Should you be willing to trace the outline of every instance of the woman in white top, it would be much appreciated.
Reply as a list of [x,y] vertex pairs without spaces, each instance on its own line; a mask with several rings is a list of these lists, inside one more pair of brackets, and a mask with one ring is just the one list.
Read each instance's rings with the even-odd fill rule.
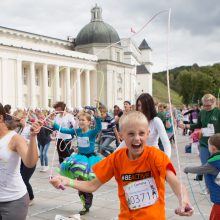
[[[148,137],[146,145],[148,146],[152,146],[158,148],[158,144],[159,138],[160,138],[163,145],[165,154],[170,158],[171,156],[171,147],[164,125],[162,121],[159,117],[155,117],[157,116],[157,114],[155,106],[154,101],[151,95],[147,93],[142,93],[138,98],[136,102],[136,110],[141,111],[147,118],[149,122],[149,137]],[[124,141],[121,143],[117,149],[118,150],[126,146]]]
[[22,179],[20,172],[20,164],[22,159],[24,163],[27,167],[33,167],[37,163],[38,157],[38,153],[36,140],[36,136],[40,129],[40,126],[37,122],[32,125],[30,137],[30,146],[28,147],[23,137],[19,135],[14,131],[9,130],[5,122],[6,115],[3,107],[0,102],[0,219],[9,220],[15,219],[18,220],[22,220],[26,219],[27,211],[28,210],[29,198],[26,187]]

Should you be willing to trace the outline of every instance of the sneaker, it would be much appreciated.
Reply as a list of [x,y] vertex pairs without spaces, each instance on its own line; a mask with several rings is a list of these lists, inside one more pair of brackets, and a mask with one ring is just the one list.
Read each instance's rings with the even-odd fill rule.
[[56,215],[55,218],[55,220],[69,220],[70,218],[60,215]]
[[84,208],[80,211],[79,212],[80,215],[85,215],[88,211],[89,213],[89,208],[82,207]]
[[33,199],[29,201],[29,206],[32,206],[34,203],[34,199]]
[[205,195],[209,194],[209,192],[208,188],[204,187],[206,188],[203,188],[200,192],[201,195]]
[[55,220],[80,220],[81,219],[79,214],[75,214],[75,215],[68,217],[63,216],[61,215],[57,215],[55,216]]
[[44,166],[43,172],[44,172],[48,171],[49,167],[50,166]]
[[44,172],[44,167],[46,166],[41,166],[40,172]]
[[203,175],[197,175],[194,179],[194,181],[202,181],[203,179]]

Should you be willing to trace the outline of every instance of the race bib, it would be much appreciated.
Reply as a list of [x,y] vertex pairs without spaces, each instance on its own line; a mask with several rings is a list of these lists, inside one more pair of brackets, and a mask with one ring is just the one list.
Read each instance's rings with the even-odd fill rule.
[[100,123],[102,124],[102,129],[104,129],[104,130],[108,128],[108,124],[109,123],[105,122]]
[[203,136],[208,137],[209,137],[215,134],[215,132],[214,125],[212,124],[208,124],[206,128],[202,128],[202,132]]
[[127,203],[130,210],[134,210],[149,206],[155,204],[158,199],[158,193],[154,178],[152,177],[146,179],[133,182],[130,183],[124,186],[125,194]]
[[77,140],[78,147],[84,147],[85,148],[90,146],[89,137],[78,137]]
[[198,121],[198,119],[194,119],[192,120],[195,125]]

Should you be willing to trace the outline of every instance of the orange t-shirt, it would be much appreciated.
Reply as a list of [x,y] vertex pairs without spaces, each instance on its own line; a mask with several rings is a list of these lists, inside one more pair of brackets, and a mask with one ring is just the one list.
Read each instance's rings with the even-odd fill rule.
[[[96,164],[92,168],[96,175],[99,180],[103,183],[108,182],[114,175],[118,185],[118,194],[120,201],[120,209],[119,220],[144,220],[148,219],[153,220],[165,220],[165,204],[164,200],[165,184],[166,170],[169,169],[176,173],[168,157],[161,151],[153,147],[145,146],[143,154],[136,160],[130,160],[127,155],[128,148],[124,148],[112,154],[103,160]],[[134,210],[130,210],[127,203],[123,186],[124,186],[131,182],[141,180],[149,177],[153,177],[155,181],[157,187],[158,193],[158,199],[156,203],[150,206]]]

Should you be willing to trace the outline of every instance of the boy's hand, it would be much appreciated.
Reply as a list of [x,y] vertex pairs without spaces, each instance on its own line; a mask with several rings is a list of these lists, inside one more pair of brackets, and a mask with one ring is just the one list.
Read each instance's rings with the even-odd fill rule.
[[183,202],[182,206],[181,206],[175,210],[175,214],[182,216],[192,216],[194,210],[193,208],[189,203]]
[[59,176],[51,177],[49,181],[55,188],[60,189],[60,186],[68,186],[69,184],[69,179],[63,176],[57,175]]

